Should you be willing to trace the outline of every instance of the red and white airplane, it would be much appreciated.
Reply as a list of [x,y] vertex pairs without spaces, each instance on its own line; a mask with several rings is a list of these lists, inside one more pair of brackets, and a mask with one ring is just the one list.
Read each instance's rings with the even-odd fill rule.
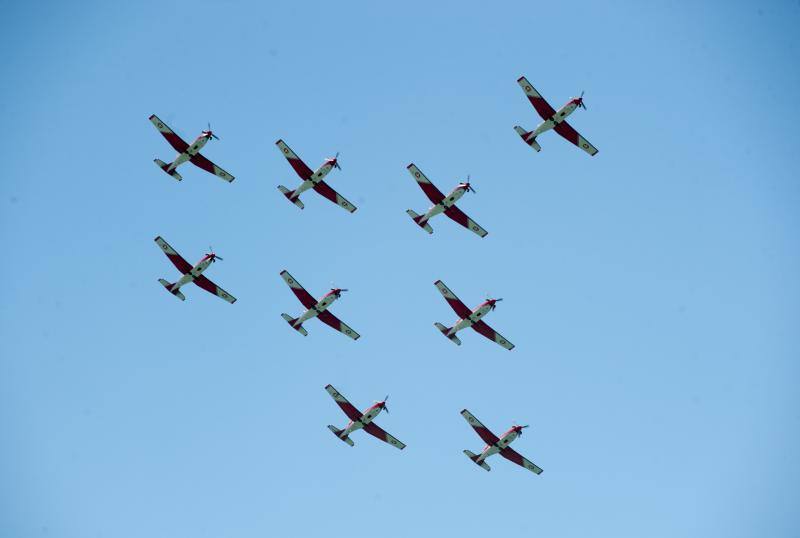
[[302,325],[306,320],[316,317],[322,322],[356,340],[361,336],[327,310],[332,303],[341,297],[341,293],[349,290],[338,288],[333,288],[319,300],[314,299],[285,269],[280,275],[307,310],[296,319],[285,313],[280,314],[290,325],[290,326],[306,337],[308,333]]
[[340,429],[328,424],[328,428],[341,440],[351,446],[355,444],[349,436],[352,432],[362,429],[380,440],[385,442],[402,450],[406,445],[385,431],[372,421],[383,411],[389,412],[386,403],[388,396],[382,401],[376,402],[362,413],[357,409],[330,384],[324,387],[337,404],[348,417],[350,421],[344,429]]
[[415,164],[411,163],[407,168],[425,194],[435,204],[424,215],[420,215],[408,208],[407,214],[421,227],[430,234],[434,233],[428,222],[434,216],[443,213],[454,221],[484,238],[489,233],[454,205],[467,191],[475,192],[468,180],[459,184],[451,193],[446,196],[423,174]]
[[278,189],[292,202],[301,209],[305,207],[298,197],[307,190],[312,188],[324,197],[350,212],[354,212],[357,208],[329,186],[323,179],[333,168],[341,169],[338,163],[338,152],[334,158],[327,158],[315,173],[281,140],[277,140],[276,144],[303,182],[296,190],[290,190],[279,184]]
[[522,430],[528,426],[521,426],[515,425],[499,438],[494,434],[466,409],[463,409],[461,414],[477,433],[486,444],[480,455],[467,450],[463,451],[472,461],[486,470],[491,471],[490,466],[484,461],[489,457],[498,453],[503,457],[537,474],[541,474],[543,470],[508,446],[516,439],[522,436]]
[[515,346],[484,322],[482,318],[496,308],[496,303],[503,299],[488,299],[472,311],[439,279],[434,283],[448,303],[460,318],[451,328],[437,322],[434,324],[444,335],[458,345],[462,345],[456,333],[465,328],[470,327],[482,335],[511,351]]
[[180,290],[182,286],[191,282],[203,289],[223,299],[232,304],[237,300],[202,274],[209,266],[217,260],[223,259],[212,252],[203,256],[203,257],[196,265],[192,266],[162,238],[159,236],[154,240],[169,259],[182,274],[181,278],[173,284],[163,279],[158,280],[168,291],[181,300],[185,300],[185,297]]
[[580,97],[571,99],[557,111],[552,108],[524,76],[517,81],[533,106],[544,121],[537,126],[533,131],[527,131],[519,126],[513,127],[524,141],[538,152],[541,151],[541,147],[536,140],[537,136],[551,129],[555,130],[562,137],[593,156],[599,151],[564,120],[579,107],[586,108],[583,102],[583,91]]
[[236,178],[203,156],[199,152],[211,138],[220,139],[212,132],[209,124],[208,129],[201,132],[201,133],[190,146],[155,115],[151,115],[149,119],[161,134],[178,153],[177,157],[170,163],[166,163],[158,159],[154,159],[155,163],[165,172],[172,176],[175,180],[182,181],[182,176],[175,171],[178,166],[188,161],[202,169],[219,177],[228,182],[232,182]]

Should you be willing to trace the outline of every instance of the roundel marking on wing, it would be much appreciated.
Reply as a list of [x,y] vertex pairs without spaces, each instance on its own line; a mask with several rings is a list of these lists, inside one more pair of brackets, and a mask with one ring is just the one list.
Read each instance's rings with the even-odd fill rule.
[[585,143],[581,146],[585,149],[588,149],[588,145],[589,144]]
[[507,341],[502,339],[500,341],[501,344],[507,344]]
[[470,423],[474,423],[474,418],[470,416],[468,419],[468,420]]
[[478,231],[478,229],[477,225],[475,225],[472,227],[473,231]]
[[284,148],[283,151],[284,153],[288,154],[288,148]]
[[525,88],[526,92],[528,92],[532,90],[531,86],[527,85]]
[[294,282],[294,281],[291,277],[290,279],[289,277],[288,282],[290,285],[295,283]]
[[157,125],[159,129],[162,129],[164,127],[163,123],[159,122]]
[[420,173],[419,172],[415,172],[415,174],[414,174],[416,178],[419,178],[420,177]]

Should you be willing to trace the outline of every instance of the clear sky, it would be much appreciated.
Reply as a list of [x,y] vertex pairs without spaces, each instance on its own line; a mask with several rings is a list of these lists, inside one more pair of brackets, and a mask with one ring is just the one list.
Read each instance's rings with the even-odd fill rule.
[[[0,108],[3,117],[0,231],[4,288],[0,302],[0,537],[117,538],[316,536],[484,536],[495,533],[548,537],[797,536],[800,529],[799,225],[798,122],[800,118],[800,2],[507,2],[152,2],[2,2],[0,21]],[[540,120],[515,82],[524,74],[556,108],[585,89],[586,106],[569,121],[601,151],[592,158],[553,134],[542,135],[539,155],[523,144],[511,127],[534,128]],[[459,206],[490,232],[483,240],[439,216],[429,237],[404,214],[431,205],[404,168],[413,161],[446,193],[469,173],[478,194],[465,196]],[[342,168],[329,176],[330,184],[360,208],[351,215],[310,191],[300,212],[275,189],[300,183],[273,143],[281,137],[313,168],[339,150]],[[154,112],[189,141],[210,123],[222,140],[209,143],[203,154],[238,177],[231,185],[186,164],[179,184],[153,166],[175,154],[146,119]],[[510,353],[468,330],[457,348],[432,327],[457,319],[432,284],[441,277],[472,308],[491,295],[505,299],[486,321],[518,346]],[[313,320],[304,339],[279,317],[303,309],[278,275],[287,269],[316,297],[335,285],[351,289],[332,310],[364,336],[356,343]],[[207,275],[239,299],[233,306],[191,286],[182,304],[156,282],[178,274],[152,241],[160,234],[193,263],[213,246],[223,258]],[[391,412],[377,422],[409,446],[402,452],[357,432],[353,449],[336,440],[324,426],[348,422],[323,389],[330,382],[361,409],[388,393]],[[545,470],[540,477],[495,456],[488,474],[460,453],[484,446],[458,413],[465,406],[498,434],[516,422],[532,425],[513,446]]]

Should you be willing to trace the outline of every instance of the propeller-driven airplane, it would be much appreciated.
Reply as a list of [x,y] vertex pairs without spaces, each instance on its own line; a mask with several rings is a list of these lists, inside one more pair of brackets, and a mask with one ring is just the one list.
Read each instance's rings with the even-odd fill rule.
[[527,131],[519,126],[513,127],[524,141],[538,152],[541,151],[541,147],[536,140],[537,136],[551,129],[555,130],[559,135],[593,156],[599,151],[564,120],[579,107],[586,109],[583,99],[583,91],[581,96],[570,100],[556,112],[523,75],[518,80],[519,84],[533,106],[544,121],[537,126],[533,131]]
[[437,322],[434,324],[444,335],[457,345],[461,345],[460,339],[456,336],[457,332],[465,328],[470,327],[482,335],[511,351],[515,346],[483,321],[484,316],[496,308],[496,303],[503,300],[501,298],[495,299],[488,299],[472,311],[439,279],[434,283],[448,303],[460,318],[451,328]]
[[350,212],[354,212],[357,208],[329,186],[323,179],[333,168],[341,170],[338,160],[338,151],[335,157],[326,159],[322,165],[314,173],[282,140],[278,140],[276,144],[303,182],[296,190],[290,190],[281,184],[277,188],[292,202],[301,209],[305,207],[298,197],[305,191],[312,188],[319,194]]
[[222,261],[222,258],[216,255],[210,247],[211,252],[205,255],[196,265],[192,266],[162,238],[158,236],[155,241],[169,259],[182,274],[181,278],[173,284],[163,279],[158,280],[168,291],[181,300],[186,300],[180,289],[185,284],[192,282],[201,288],[223,299],[232,304],[237,300],[202,274],[209,266],[217,260]]
[[406,445],[385,431],[372,421],[383,411],[389,412],[386,403],[388,396],[382,401],[376,402],[362,413],[357,409],[330,384],[324,387],[351,422],[343,429],[339,429],[329,424],[328,428],[341,440],[351,446],[354,446],[354,443],[349,436],[352,432],[362,429],[380,440],[385,442],[402,450]]
[[460,413],[486,444],[485,447],[479,455],[467,450],[463,451],[472,461],[486,470],[491,471],[490,466],[484,461],[489,457],[498,453],[503,457],[537,474],[541,474],[543,470],[508,446],[516,439],[522,436],[522,430],[528,426],[524,426],[514,425],[499,438],[494,434],[466,409]]
[[290,326],[306,337],[308,333],[302,325],[306,320],[316,317],[322,322],[356,340],[361,336],[327,310],[333,302],[340,298],[342,293],[349,290],[338,288],[333,288],[319,300],[314,299],[285,269],[280,275],[307,310],[296,319],[285,313],[281,314]]
[[170,163],[166,163],[158,159],[154,159],[155,163],[165,172],[178,181],[182,181],[182,176],[177,172],[176,168],[187,161],[189,161],[204,170],[219,177],[228,182],[232,182],[235,178],[199,153],[210,139],[220,139],[212,131],[209,122],[208,129],[201,132],[201,133],[190,146],[155,115],[151,115],[149,119],[162,135],[178,153],[177,157]]
[[446,196],[423,174],[415,164],[411,163],[407,168],[425,194],[434,204],[424,215],[420,215],[410,209],[406,211],[413,221],[432,235],[433,230],[427,221],[442,212],[454,221],[483,238],[489,233],[472,220],[454,204],[468,191],[476,192],[471,186],[468,177],[467,181],[459,184],[451,193]]

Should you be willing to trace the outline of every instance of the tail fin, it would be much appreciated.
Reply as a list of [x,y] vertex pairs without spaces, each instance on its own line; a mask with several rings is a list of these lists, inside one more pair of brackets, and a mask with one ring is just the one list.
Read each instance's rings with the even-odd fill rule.
[[524,130],[521,126],[515,126],[514,128],[517,133],[522,137],[523,141],[529,145],[538,152],[541,151],[541,147],[536,140],[536,136],[532,136],[532,133]]
[[414,221],[417,224],[424,229],[431,235],[433,231],[427,220],[424,219],[424,216],[421,216],[409,208],[406,212]]
[[297,198],[293,199],[292,197],[295,191],[291,191],[282,185],[279,185],[278,188],[286,197],[288,199],[301,209],[304,209],[304,204]]
[[468,456],[472,461],[483,468],[487,471],[491,470],[490,466],[484,461],[478,462],[479,455],[477,455],[472,452],[468,450],[463,450],[464,454]]
[[169,170],[170,163],[166,163],[159,159],[154,159],[155,164],[165,172],[170,175],[178,181],[182,181],[182,177],[175,169]]
[[302,324],[294,325],[298,318],[293,318],[289,315],[285,313],[280,314],[292,327],[303,335],[303,336],[307,336],[307,332],[302,326]]
[[172,288],[174,284],[169,282],[164,279],[159,279],[159,282],[172,294],[178,298],[183,301],[185,300],[185,296],[177,289],[173,291]]
[[341,430],[331,425],[326,426],[341,440],[348,444],[350,447],[354,446],[354,442],[347,436],[342,437],[341,434],[343,430]]
[[456,334],[448,335],[449,331],[453,328],[449,328],[440,323],[436,322],[434,324],[442,333],[457,345],[461,345],[461,341],[457,338]]

